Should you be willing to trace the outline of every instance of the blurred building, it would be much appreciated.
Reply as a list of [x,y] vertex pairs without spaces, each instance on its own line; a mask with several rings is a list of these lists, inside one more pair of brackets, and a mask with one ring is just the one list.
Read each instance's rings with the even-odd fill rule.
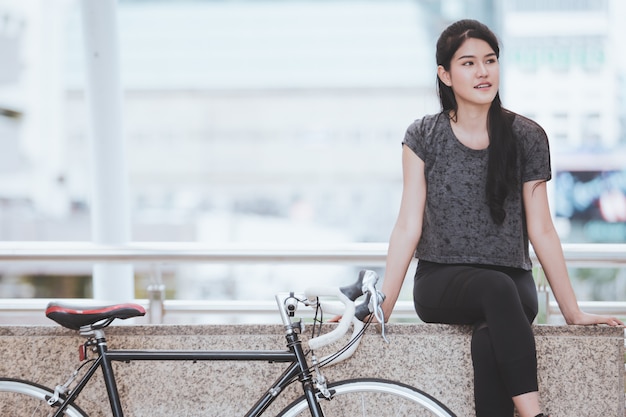
[[505,44],[503,65],[505,70],[503,89],[506,104],[537,121],[545,128],[551,142],[555,180],[553,184],[553,207],[557,217],[561,237],[566,241],[589,242],[626,242],[626,157],[625,80],[626,67],[620,45],[626,33],[622,22],[626,12],[626,2],[606,0],[564,1],[549,0],[536,1],[512,0],[503,2],[502,17],[502,35]]
[[[323,2],[170,2],[123,1],[119,2],[119,28],[128,168],[133,200],[133,240],[226,242],[230,241],[305,242],[382,241],[388,236],[400,199],[400,142],[407,126],[420,115],[437,108],[433,87],[431,48],[427,47],[427,33],[421,29],[428,16],[412,1],[385,2],[353,1]],[[5,240],[89,240],[90,157],[84,89],[83,35],[77,1],[56,2],[28,0],[19,7],[6,7],[12,16],[24,16],[29,47],[22,48],[20,79],[12,86],[25,92],[27,86],[48,86],[23,97],[25,117],[19,122],[20,142],[33,144],[19,149],[22,163],[17,171],[6,175],[0,195],[10,188],[18,191],[7,200],[0,237]],[[331,279],[346,272],[344,267],[319,270],[270,266],[255,269],[253,281],[248,267],[216,266],[181,266],[176,274],[187,277],[176,292],[181,297],[265,296],[275,282],[297,279]],[[238,286],[237,275],[245,279]]]
[[504,2],[502,35],[505,40],[506,74],[504,89],[507,98],[523,113],[537,120],[549,133],[552,145],[560,151],[571,149],[615,148],[619,142],[624,142],[624,133],[620,131],[620,98],[618,93],[620,81],[619,48],[615,41],[621,32],[619,28],[623,13],[621,3],[607,0],[572,1],[519,1]]
[[[423,113],[436,110],[431,52],[423,26],[426,16],[414,1],[389,2],[168,2],[122,1],[119,5],[120,47],[125,98],[124,111],[130,180],[135,206],[135,239],[140,240],[192,240],[209,238],[197,235],[196,220],[198,214],[230,212],[273,217],[306,216],[322,227],[346,227],[345,235],[348,240],[381,240],[388,233],[399,201],[399,145],[406,127]],[[50,115],[62,126],[54,153],[46,152],[45,158],[58,158],[47,174],[77,218],[89,204],[89,158],[85,109],[82,34],[76,2],[69,2],[64,16],[53,16],[66,24],[59,35],[45,39],[46,47],[54,50],[61,73],[40,74],[40,82],[62,85],[62,96],[52,93],[60,110]],[[76,238],[90,239],[83,226],[64,228]],[[52,142],[48,134],[30,136],[45,149]],[[52,231],[29,236],[33,239],[65,239]],[[31,66],[40,67],[46,62],[34,55]],[[45,213],[48,202],[34,208]],[[24,239],[19,233],[5,239]],[[43,20],[50,18],[41,11],[38,17]],[[23,155],[34,160],[34,152]]]

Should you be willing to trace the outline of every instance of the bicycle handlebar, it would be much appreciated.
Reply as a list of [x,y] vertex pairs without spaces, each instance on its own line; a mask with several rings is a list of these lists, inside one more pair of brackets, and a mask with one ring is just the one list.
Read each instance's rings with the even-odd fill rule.
[[[339,288],[335,287],[312,287],[304,291],[308,301],[321,307],[322,311],[342,316],[337,327],[330,332],[310,339],[308,343],[312,350],[318,349],[333,343],[342,338],[348,332],[351,322],[353,325],[353,330],[351,341],[355,339],[364,325],[363,321],[366,316],[373,313],[382,326],[382,337],[387,341],[384,331],[384,316],[380,305],[384,299],[384,295],[376,290],[375,286],[378,280],[378,275],[372,270],[362,270],[356,282],[351,285]],[[336,363],[351,356],[358,346],[358,339],[345,352],[332,362]],[[341,305],[320,300],[320,297],[329,297],[333,297],[340,301]],[[363,295],[367,295],[365,301],[356,308],[355,301]]]
[[[313,287],[306,290],[305,294],[308,300],[312,302],[317,302],[324,311],[334,314],[340,314],[341,318],[336,328],[330,332],[316,337],[309,340],[308,344],[311,349],[315,350],[339,340],[348,330],[355,316],[355,306],[354,301],[349,298],[338,288],[334,287],[322,288]],[[343,310],[334,308],[328,303],[321,302],[319,297],[332,296],[337,298],[343,305]]]

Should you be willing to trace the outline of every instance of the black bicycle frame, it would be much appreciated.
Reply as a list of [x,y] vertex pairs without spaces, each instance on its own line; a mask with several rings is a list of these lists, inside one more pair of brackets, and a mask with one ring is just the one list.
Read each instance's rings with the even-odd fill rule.
[[317,401],[314,384],[298,334],[294,332],[288,332],[286,336],[289,350],[253,350],[207,351],[163,350],[116,350],[108,351],[104,335],[96,339],[97,357],[60,408],[55,412],[54,417],[61,417],[64,409],[78,397],[98,368],[102,369],[110,405],[114,417],[123,417],[123,411],[111,362],[116,361],[128,362],[133,361],[258,361],[292,363],[272,385],[272,389],[268,390],[252,407],[244,417],[260,417],[284,389],[297,378],[301,383],[313,417],[323,417],[323,413]]

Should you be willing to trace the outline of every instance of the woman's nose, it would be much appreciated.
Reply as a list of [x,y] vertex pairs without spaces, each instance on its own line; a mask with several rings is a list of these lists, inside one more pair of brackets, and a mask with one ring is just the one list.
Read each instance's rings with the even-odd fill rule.
[[479,63],[477,67],[477,75],[483,77],[487,75],[488,75],[488,70],[485,64],[481,63]]

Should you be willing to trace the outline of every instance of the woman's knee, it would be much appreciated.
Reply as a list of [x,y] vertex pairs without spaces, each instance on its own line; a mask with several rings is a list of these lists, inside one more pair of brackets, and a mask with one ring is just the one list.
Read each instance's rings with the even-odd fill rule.
[[516,286],[512,279],[506,274],[495,271],[488,271],[482,279],[482,289],[481,289],[483,296],[488,300],[508,301],[508,302],[521,300]]

